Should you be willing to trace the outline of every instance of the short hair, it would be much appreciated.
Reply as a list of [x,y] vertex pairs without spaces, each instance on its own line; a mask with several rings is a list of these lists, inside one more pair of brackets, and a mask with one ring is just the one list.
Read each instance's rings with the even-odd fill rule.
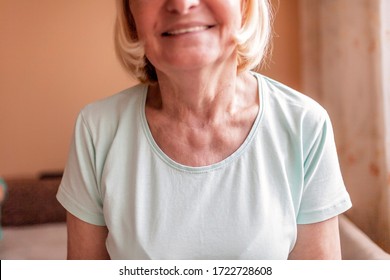
[[[271,21],[272,15],[270,7],[269,0],[248,0],[244,2],[242,9],[243,13],[242,27],[236,37],[237,47],[237,69],[239,72],[256,69],[261,65],[269,50],[269,44],[271,36]],[[130,10],[129,0],[117,0],[117,17],[115,27],[115,47],[117,55],[121,63],[128,72],[142,83],[153,83],[157,81],[157,76],[155,68],[146,57],[143,45],[138,38],[135,22]]]

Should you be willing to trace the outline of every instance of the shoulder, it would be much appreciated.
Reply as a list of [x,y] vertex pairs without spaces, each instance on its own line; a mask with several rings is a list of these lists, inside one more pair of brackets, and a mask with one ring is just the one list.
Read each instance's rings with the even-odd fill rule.
[[261,95],[263,99],[263,108],[262,125],[266,130],[268,134],[273,134],[278,141],[288,141],[283,139],[288,139],[290,146],[294,143],[300,147],[308,148],[312,146],[313,142],[320,137],[323,137],[325,132],[331,138],[333,131],[331,121],[327,112],[319,103],[310,97],[303,94],[279,82],[259,74]]
[[260,81],[261,88],[264,108],[266,115],[272,116],[271,120],[287,122],[291,126],[314,126],[322,126],[329,118],[327,111],[317,101],[310,97],[282,83],[260,74],[257,74]]
[[139,84],[124,90],[120,92],[113,95],[89,104],[82,109],[80,113],[86,118],[110,118],[127,111],[135,108],[147,91],[147,85]]
[[147,90],[147,85],[140,84],[122,91],[109,97],[94,102],[84,107],[80,112],[77,118],[75,126],[75,138],[84,137],[90,138],[96,144],[95,142],[109,142],[114,138],[118,131],[118,129],[122,129],[124,131],[131,131],[136,129],[139,114],[142,102],[146,96]]
[[307,110],[311,110],[320,111],[320,113],[324,113],[324,108],[316,101],[310,97],[282,83],[265,76],[260,75],[260,79],[261,79],[264,92],[271,101],[274,102],[280,103],[280,105],[288,105],[293,108],[296,107],[306,111]]
[[142,84],[138,84],[106,98],[96,101],[85,106],[80,112],[77,120],[84,123],[92,132],[95,129],[115,128],[120,122],[133,119],[129,114],[136,114],[139,110],[142,101],[146,95],[147,91],[147,85]]

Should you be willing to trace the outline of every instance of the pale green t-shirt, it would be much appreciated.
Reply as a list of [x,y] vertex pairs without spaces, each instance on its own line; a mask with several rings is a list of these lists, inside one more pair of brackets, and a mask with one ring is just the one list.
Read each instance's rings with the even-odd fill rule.
[[109,230],[106,246],[112,259],[286,259],[294,246],[297,235],[297,224],[315,223],[334,217],[352,206],[341,175],[330,120],[325,110],[313,100],[277,82],[258,74],[253,73],[258,80],[259,87],[260,107],[257,117],[246,140],[234,153],[224,160],[210,166],[196,167],[185,166],[172,160],[159,148],[149,130],[144,111],[148,86],[138,85],[106,99],[93,103],[82,110],[76,123],[74,139],[63,179],[57,195],[58,199],[69,212],[88,223],[107,226]]

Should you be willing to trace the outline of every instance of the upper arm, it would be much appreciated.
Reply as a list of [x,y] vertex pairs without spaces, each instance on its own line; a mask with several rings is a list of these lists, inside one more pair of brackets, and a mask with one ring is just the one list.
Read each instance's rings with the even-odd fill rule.
[[108,259],[110,258],[105,245],[106,240],[108,233],[107,227],[103,226],[98,226],[87,223],[79,219],[73,215],[67,212],[67,220],[68,242],[67,246],[68,248],[67,259],[85,259],[89,260]]
[[341,259],[341,253],[339,232],[338,223],[338,218],[337,216],[325,221],[311,224],[304,224],[298,225],[297,241],[294,248],[290,254],[289,259],[309,260],[310,259]]

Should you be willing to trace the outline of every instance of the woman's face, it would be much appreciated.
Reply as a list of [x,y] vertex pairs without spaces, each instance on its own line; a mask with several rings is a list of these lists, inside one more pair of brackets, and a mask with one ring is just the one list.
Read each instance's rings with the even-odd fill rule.
[[136,24],[138,38],[145,43],[145,53],[150,62],[160,71],[199,69],[213,64],[222,62],[235,55],[235,45],[233,37],[241,27],[241,0],[130,0],[130,8]]

